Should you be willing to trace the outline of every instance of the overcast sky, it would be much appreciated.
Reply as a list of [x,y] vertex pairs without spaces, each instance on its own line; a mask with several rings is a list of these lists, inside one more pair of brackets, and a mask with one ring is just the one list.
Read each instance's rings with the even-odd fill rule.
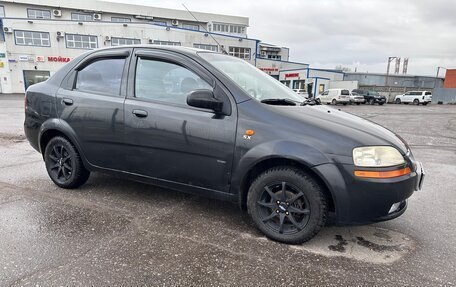
[[290,47],[290,61],[305,62],[316,68],[333,68],[339,65],[360,71],[379,72],[386,72],[387,58],[390,56],[409,57],[409,74],[435,75],[437,66],[456,68],[456,0],[365,0],[291,0],[260,0],[227,0],[223,1],[209,0],[176,1],[168,0],[110,0],[113,1],[169,8],[183,9],[181,2],[193,11],[245,16],[250,18],[250,26],[247,31],[249,37],[256,38],[268,43]]

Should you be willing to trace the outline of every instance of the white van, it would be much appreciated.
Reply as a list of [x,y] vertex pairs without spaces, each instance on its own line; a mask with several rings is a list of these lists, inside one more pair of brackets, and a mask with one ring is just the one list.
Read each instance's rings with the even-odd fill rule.
[[340,104],[347,105],[350,101],[350,91],[346,89],[328,89],[321,94],[317,96],[317,98],[321,103],[334,104],[332,105]]
[[432,93],[429,91],[409,91],[404,94],[395,96],[395,102],[396,104],[407,103],[412,103],[416,105],[417,105],[421,104],[426,105],[432,101]]

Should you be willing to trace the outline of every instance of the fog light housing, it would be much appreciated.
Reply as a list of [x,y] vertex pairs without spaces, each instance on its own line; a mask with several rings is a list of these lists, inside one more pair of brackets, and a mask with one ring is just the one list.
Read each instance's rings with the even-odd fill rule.
[[400,207],[402,202],[396,202],[398,203],[394,203],[391,207],[388,213],[389,214],[390,214],[399,210]]

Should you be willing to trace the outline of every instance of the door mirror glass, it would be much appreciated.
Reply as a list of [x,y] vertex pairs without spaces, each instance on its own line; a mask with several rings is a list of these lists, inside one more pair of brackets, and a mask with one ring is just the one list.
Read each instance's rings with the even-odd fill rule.
[[187,99],[187,105],[199,108],[210,109],[218,113],[222,112],[223,105],[222,101],[214,97],[213,91],[212,90],[204,89],[196,89],[198,90],[194,90],[188,94]]

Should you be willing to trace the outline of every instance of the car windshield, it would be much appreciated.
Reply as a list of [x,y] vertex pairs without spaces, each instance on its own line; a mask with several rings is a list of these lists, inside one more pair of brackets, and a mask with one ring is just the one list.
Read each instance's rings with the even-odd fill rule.
[[264,101],[280,99],[285,99],[300,103],[306,100],[303,96],[298,94],[278,81],[244,60],[231,56],[214,53],[200,52],[199,55],[230,78],[253,98],[259,101]]
[[377,93],[379,92],[373,91],[369,92],[370,94],[375,96],[380,94]]

